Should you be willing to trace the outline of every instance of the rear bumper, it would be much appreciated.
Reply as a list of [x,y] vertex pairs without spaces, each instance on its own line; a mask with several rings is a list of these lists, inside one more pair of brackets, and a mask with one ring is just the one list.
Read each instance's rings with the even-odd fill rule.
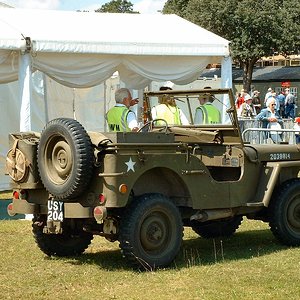
[[[11,203],[8,205],[7,209],[9,216],[13,216],[17,214],[47,214],[48,210],[47,205],[43,205],[30,203],[25,200],[13,199]],[[93,218],[94,216],[93,211],[94,207],[84,207],[79,203],[64,203],[64,218]]]

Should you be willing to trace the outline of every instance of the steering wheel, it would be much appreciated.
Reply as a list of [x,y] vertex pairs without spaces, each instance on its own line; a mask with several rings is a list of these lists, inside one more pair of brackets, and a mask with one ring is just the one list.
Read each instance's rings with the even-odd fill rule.
[[[168,128],[168,124],[166,120],[162,119],[155,119],[150,121],[149,121],[142,126],[137,132],[150,132],[152,131],[155,124],[155,123],[159,122],[163,122],[164,124],[162,129],[166,132],[165,133],[167,132]],[[161,131],[160,129],[159,131]]]

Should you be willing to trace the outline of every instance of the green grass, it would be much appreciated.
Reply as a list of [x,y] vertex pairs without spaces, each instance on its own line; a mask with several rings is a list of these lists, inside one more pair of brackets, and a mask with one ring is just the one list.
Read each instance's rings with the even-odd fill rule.
[[290,248],[280,245],[274,238],[266,224],[256,221],[244,221],[237,233],[231,238],[227,239],[205,240],[199,237],[189,229],[185,229],[185,235],[181,250],[174,263],[168,268],[151,272],[138,272],[131,269],[122,257],[117,242],[111,243],[100,237],[95,237],[91,245],[84,254],[78,257],[64,258],[49,258],[38,249],[31,234],[31,221],[16,220],[14,221],[0,221],[0,244],[1,250],[0,263],[1,267],[0,278],[0,299],[88,299],[185,299],[299,299],[300,291],[299,279],[300,271],[300,253],[299,248]]
[[11,199],[12,197],[12,191],[0,191],[0,200],[4,200]]

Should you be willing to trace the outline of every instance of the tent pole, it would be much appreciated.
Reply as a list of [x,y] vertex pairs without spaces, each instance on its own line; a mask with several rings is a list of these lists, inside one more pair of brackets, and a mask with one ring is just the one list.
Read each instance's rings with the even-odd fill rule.
[[[20,114],[20,132],[32,131],[31,120],[31,106],[32,90],[31,85],[32,81],[31,76],[31,57],[30,53],[25,52],[24,55],[22,52],[19,58],[19,96],[21,105]],[[32,214],[26,214],[24,219],[30,220],[34,219]]]
[[31,74],[31,57],[30,53],[22,53],[19,57],[19,96],[21,105],[20,114],[20,131],[23,132],[32,130],[31,121],[31,104],[32,92],[31,81],[32,83]]
[[[106,132],[106,127],[107,129],[106,122],[106,116],[107,108],[106,104],[107,100],[107,80],[105,80],[103,84],[104,88],[103,89],[103,99],[104,97],[103,106],[103,111],[104,115],[103,122],[103,131]],[[110,89],[111,91],[111,87],[110,85]]]
[[[232,88],[232,61],[230,56],[224,56],[221,63],[221,88]],[[229,123],[231,122],[229,116],[223,106],[222,113],[222,117],[223,123]],[[229,108],[230,106],[230,102],[228,97],[225,98],[227,99],[223,99],[223,103],[225,104],[225,107]]]
[[223,57],[221,64],[221,88],[232,88],[232,61],[230,56],[225,56],[227,57]]

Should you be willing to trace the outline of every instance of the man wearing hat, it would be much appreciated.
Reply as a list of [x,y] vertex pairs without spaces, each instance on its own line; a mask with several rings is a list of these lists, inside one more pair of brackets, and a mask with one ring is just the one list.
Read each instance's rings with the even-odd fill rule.
[[[189,121],[188,120],[181,109],[176,105],[175,99],[172,95],[168,94],[164,94],[160,96],[159,97],[159,104],[153,107],[151,111],[152,117],[153,120],[158,119],[162,119],[162,120],[158,120],[155,125],[165,125],[165,122],[161,121],[163,120],[167,122],[167,124],[172,125],[189,125]],[[164,86],[160,87],[160,91],[163,91],[172,90],[172,88]]]
[[210,93],[201,94],[199,98],[200,106],[196,108],[194,120],[194,124],[220,124],[221,122],[221,115],[219,111],[211,102],[211,95]]
[[271,87],[269,87],[265,96],[264,102],[265,106],[267,106],[266,103],[268,99],[268,98],[272,97],[272,95],[273,91]]
[[255,110],[256,115],[257,114],[261,111],[262,107],[260,96],[260,92],[257,90],[256,89],[253,93],[252,98],[252,104]]

